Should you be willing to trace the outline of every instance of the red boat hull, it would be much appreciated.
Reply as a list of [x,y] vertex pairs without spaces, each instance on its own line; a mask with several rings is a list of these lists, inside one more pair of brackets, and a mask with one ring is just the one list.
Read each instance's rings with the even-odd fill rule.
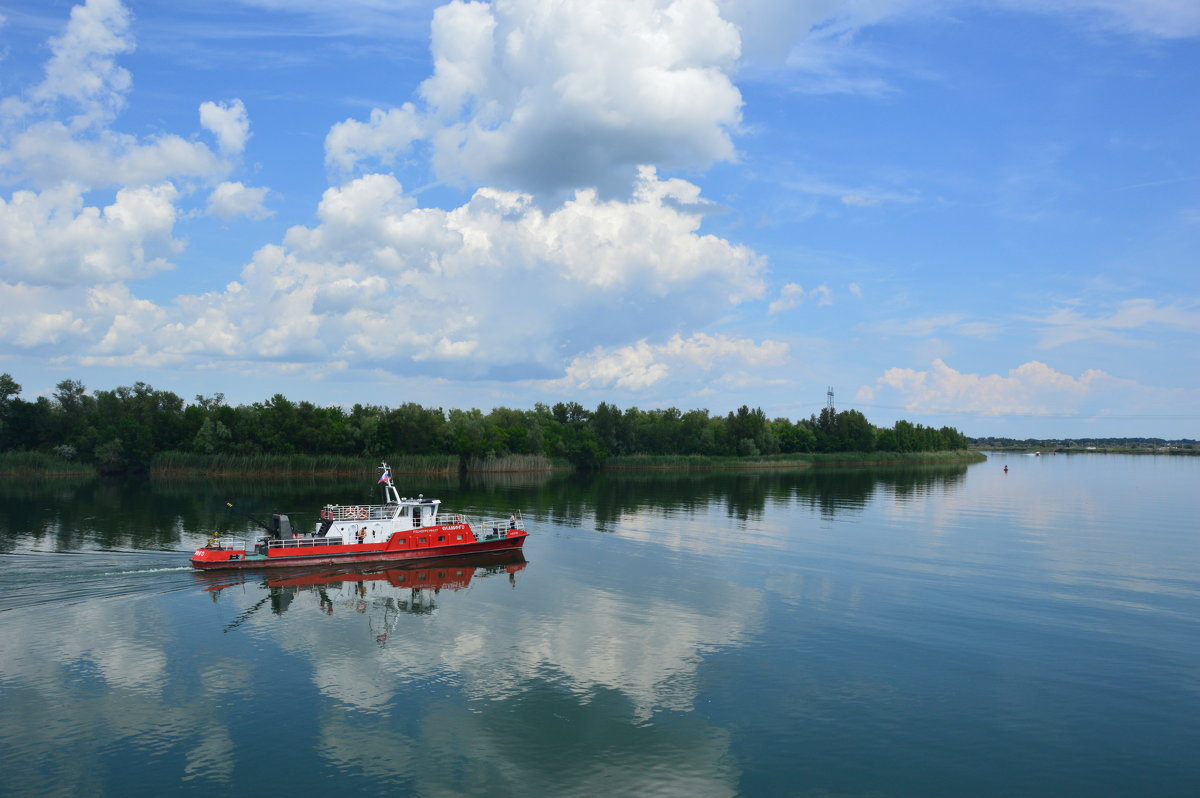
[[524,530],[510,529],[504,537],[479,539],[413,548],[397,548],[393,541],[377,544],[358,545],[310,546],[303,548],[272,548],[266,557],[241,549],[224,549],[212,547],[197,549],[190,563],[196,568],[206,570],[277,567],[420,560],[521,549],[528,534]]

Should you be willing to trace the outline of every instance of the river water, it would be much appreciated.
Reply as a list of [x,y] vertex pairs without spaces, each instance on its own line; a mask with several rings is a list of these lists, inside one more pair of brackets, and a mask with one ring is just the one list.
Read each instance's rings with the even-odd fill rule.
[[223,509],[227,499],[252,512],[288,511],[307,524],[321,504],[378,501],[372,484],[337,482],[92,482],[8,480],[0,489],[0,795],[287,794],[801,796],[1195,796],[1200,783],[1200,457],[995,455],[978,465],[772,472],[656,473],[444,479],[401,477],[401,491],[440,496],[448,509],[490,516],[522,509],[531,532],[523,557],[468,560],[393,570],[193,573],[187,556],[213,529],[252,534],[249,523]]

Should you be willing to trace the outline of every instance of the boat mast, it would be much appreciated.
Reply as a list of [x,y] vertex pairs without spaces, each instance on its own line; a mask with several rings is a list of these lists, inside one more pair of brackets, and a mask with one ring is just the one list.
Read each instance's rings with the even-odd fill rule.
[[399,504],[401,500],[390,473],[390,469],[386,462],[382,462],[380,467],[382,472],[378,482],[385,485],[385,503],[392,504],[390,503]]

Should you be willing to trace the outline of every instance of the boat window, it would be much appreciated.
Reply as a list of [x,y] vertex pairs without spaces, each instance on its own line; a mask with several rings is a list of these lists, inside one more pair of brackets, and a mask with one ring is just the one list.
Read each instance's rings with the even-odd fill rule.
[[463,535],[461,534],[456,535],[456,537],[457,540],[461,540],[463,539]]
[[424,537],[421,537],[420,536],[419,541],[421,544],[425,544],[427,541],[428,540]]
[[440,542],[444,542],[445,540],[445,536],[438,536],[438,541]]

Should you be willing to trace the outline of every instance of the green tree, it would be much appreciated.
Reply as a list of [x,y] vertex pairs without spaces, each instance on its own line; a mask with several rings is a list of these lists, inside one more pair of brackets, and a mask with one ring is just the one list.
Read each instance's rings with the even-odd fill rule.
[[820,414],[811,418],[811,426],[814,433],[816,444],[816,450],[822,452],[830,452],[837,451],[841,443],[837,427],[837,414],[832,408],[826,407],[821,410]]
[[437,454],[455,451],[454,445],[451,441],[453,434],[449,428],[446,416],[442,409],[425,408],[415,403],[408,402],[383,414],[384,424],[390,450],[401,454]]
[[773,434],[778,443],[779,451],[786,453],[812,452],[815,445],[815,437],[810,427],[804,422],[793,424],[788,418],[777,418],[770,424]]
[[12,418],[11,410],[14,399],[18,397],[22,389],[9,373],[2,373],[0,377],[0,446],[7,448],[8,438],[7,429],[11,426]]
[[77,444],[83,440],[88,421],[88,417],[95,408],[95,400],[87,394],[84,384],[80,381],[67,379],[59,382],[53,394],[55,407],[56,435],[60,442],[76,445],[76,448],[83,448]]
[[18,396],[21,392],[22,388],[13,378],[10,373],[4,373],[0,375],[0,408],[7,406],[14,397]]
[[489,426],[480,410],[474,409],[467,411],[454,409],[449,412],[448,427],[453,451],[463,457],[483,457],[489,454],[496,455],[502,449],[502,437],[496,428]]
[[192,447],[194,451],[205,454],[221,454],[229,452],[232,440],[232,434],[227,426],[214,416],[210,416],[203,421],[193,440]]
[[898,451],[897,446],[896,435],[894,429],[885,428],[877,430],[876,441],[876,450],[883,451],[894,452]]
[[875,445],[875,433],[874,429],[861,412],[853,409],[838,413],[837,423],[838,451],[847,451],[868,452],[873,450]]
[[567,459],[578,468],[587,470],[599,468],[606,459],[607,454],[597,436],[589,429],[575,429],[567,427],[564,443],[564,452]]

